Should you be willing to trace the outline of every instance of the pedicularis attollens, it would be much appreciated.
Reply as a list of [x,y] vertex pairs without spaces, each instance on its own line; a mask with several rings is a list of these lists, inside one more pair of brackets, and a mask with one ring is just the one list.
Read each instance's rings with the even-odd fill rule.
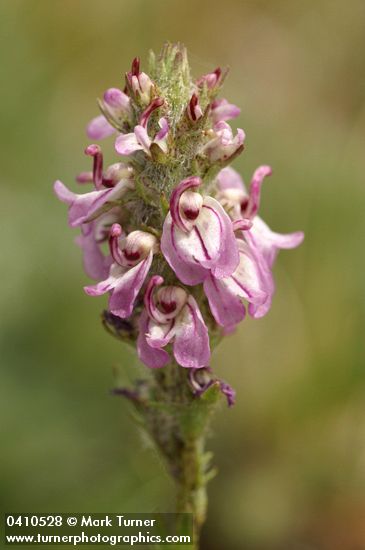
[[165,458],[178,486],[178,510],[191,511],[196,515],[196,536],[205,516],[205,484],[210,475],[208,458],[203,448],[208,416],[218,398],[224,394],[230,406],[234,401],[234,391],[229,385],[216,377],[210,368],[212,347],[227,333],[231,333],[247,314],[256,319],[265,315],[271,306],[274,289],[272,267],[279,249],[296,247],[304,240],[302,231],[284,235],[273,232],[258,215],[262,183],[272,170],[266,165],[258,167],[246,189],[240,175],[228,165],[244,150],[245,133],[241,128],[234,133],[227,121],[238,116],[241,110],[219,95],[227,72],[219,68],[196,79],[191,77],[185,48],[181,45],[166,44],[158,58],[151,52],[147,74],[141,70],[139,58],[135,58],[121,88],[109,88],[98,102],[101,113],[88,124],[87,133],[90,140],[97,141],[114,135],[116,163],[104,168],[101,146],[89,144],[84,152],[93,159],[92,171],[79,174],[76,179],[82,185],[89,183],[95,187],[89,192],[77,195],[58,180],[54,187],[57,197],[69,206],[69,226],[82,229],[77,241],[83,252],[85,272],[97,283],[84,288],[89,296],[109,295],[108,309],[103,313],[103,323],[114,335],[134,346],[140,359],[151,371],[151,375],[131,389],[116,388],[116,392],[128,396],[139,412],[150,435]]

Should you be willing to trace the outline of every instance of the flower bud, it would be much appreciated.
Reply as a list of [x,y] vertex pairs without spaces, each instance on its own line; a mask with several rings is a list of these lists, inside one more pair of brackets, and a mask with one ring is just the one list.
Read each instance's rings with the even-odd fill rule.
[[150,78],[146,73],[140,72],[140,63],[139,58],[135,58],[132,63],[131,71],[126,74],[126,80],[129,87],[131,91],[138,100],[143,104],[148,105],[150,102],[152,93],[154,86],[153,82]]
[[208,89],[212,89],[218,85],[221,79],[222,71],[219,67],[216,70],[211,73],[206,74],[200,77],[196,82],[199,87],[204,87],[202,86],[206,85]]
[[200,119],[203,115],[202,109],[201,108],[199,104],[199,101],[198,96],[194,93],[191,98],[186,110],[187,115],[190,121],[194,123]]

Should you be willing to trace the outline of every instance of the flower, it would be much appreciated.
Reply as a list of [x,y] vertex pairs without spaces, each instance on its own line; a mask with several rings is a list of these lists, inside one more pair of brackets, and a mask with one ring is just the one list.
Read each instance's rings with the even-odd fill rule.
[[253,316],[255,316],[256,307],[266,303],[272,291],[272,281],[271,272],[266,268],[264,272],[254,252],[243,239],[237,239],[239,254],[239,263],[235,271],[229,276],[224,278],[218,279],[211,274],[205,278],[203,287],[208,300],[211,311],[217,323],[229,330],[245,318],[246,309],[241,299],[245,299],[249,304],[249,313]]
[[[133,183],[132,179],[133,171],[131,167],[122,163],[117,163],[108,167],[104,175],[102,169],[103,165],[102,154],[98,145],[91,145],[84,150],[86,154],[94,157],[94,162],[93,177],[96,190],[85,194],[77,194],[69,190],[61,181],[57,180],[54,185],[54,189],[55,193],[59,199],[69,205],[69,226],[74,227],[79,226],[86,222],[88,222],[102,213],[104,208],[109,206],[112,209],[113,202],[121,198],[125,192],[133,188]],[[83,173],[81,179],[83,181],[86,173]]]
[[239,259],[238,248],[230,219],[219,202],[210,196],[203,197],[198,193],[191,190],[201,186],[201,178],[192,176],[180,182],[178,186],[173,190],[170,200],[170,210],[164,222],[161,243],[161,249],[165,258],[181,282],[188,285],[195,285],[201,283],[211,272],[215,277],[220,278],[231,275],[238,265]]
[[232,160],[237,155],[243,150],[243,143],[246,135],[242,129],[238,128],[236,136],[234,136],[231,127],[222,119],[214,125],[214,129],[208,134],[212,138],[201,148],[201,153],[205,154],[212,163]]
[[226,99],[222,98],[223,99],[218,99],[213,101],[210,107],[211,109],[211,117],[213,121],[213,124],[217,124],[218,122],[230,120],[239,116],[241,109],[234,104],[230,104]]
[[[131,117],[131,111],[130,98],[118,88],[110,88],[103,94],[103,99],[99,102],[101,110],[104,114],[97,116],[90,121],[87,127],[87,134],[90,139],[95,140],[103,139],[117,132],[115,126],[121,126],[123,122]],[[114,122],[114,125],[110,124],[110,120]]]
[[157,249],[157,240],[155,236],[149,233],[141,231],[134,231],[120,241],[122,234],[122,227],[118,224],[114,224],[110,230],[109,243],[111,255],[114,261],[110,268],[109,276],[98,284],[84,287],[85,292],[91,296],[99,296],[107,292],[111,292],[109,303],[109,309],[112,314],[122,318],[129,317],[133,310],[135,300],[143,284],[151,266],[153,255]]
[[220,379],[214,376],[210,367],[206,367],[201,369],[191,369],[189,372],[189,381],[191,385],[194,395],[198,398],[202,396],[206,391],[214,385],[218,386],[222,394],[226,397],[229,408],[235,404],[236,393],[234,389],[227,383]]
[[252,227],[249,231],[245,232],[245,238],[250,244],[258,249],[267,265],[271,269],[279,249],[289,249],[294,248],[300,245],[304,238],[303,232],[299,231],[287,234],[281,234],[273,232],[261,218],[257,214],[260,205],[261,189],[264,178],[272,173],[271,167],[263,165],[258,168],[254,173],[251,181],[249,194],[240,176],[235,170],[229,167],[222,169],[217,176],[217,182],[219,191],[217,199],[229,210],[232,219],[237,219],[244,218],[252,220]]
[[[243,182],[238,173],[231,168],[225,168],[218,175],[217,180],[219,192],[217,197],[230,213],[232,219],[236,221],[238,230],[243,221],[246,230],[241,232],[239,246],[241,251],[245,248],[249,253],[252,261],[251,266],[255,266],[256,277],[252,279],[252,270],[250,280],[256,280],[256,286],[266,293],[266,299],[249,299],[234,288],[229,280],[214,286],[209,280],[205,284],[205,289],[213,314],[218,322],[227,326],[228,320],[224,313],[232,307],[231,311],[235,311],[238,319],[239,315],[237,296],[245,297],[249,302],[249,312],[252,317],[257,318],[264,316],[270,309],[275,287],[271,271],[277,253],[280,248],[294,248],[303,242],[304,235],[301,231],[285,235],[274,233],[257,214],[260,205],[261,189],[264,178],[272,173],[271,167],[263,165],[254,172],[251,182],[249,194],[245,188]],[[242,282],[242,274],[236,273],[238,279]],[[218,291],[220,292],[221,297],[219,302]],[[248,222],[253,224],[249,227]]]
[[127,86],[136,99],[140,101],[143,104],[147,105],[150,103],[154,85],[152,81],[146,73],[140,71],[140,61],[137,56],[132,63],[131,71],[126,74],[126,82]]
[[155,98],[150,104],[140,117],[140,124],[135,127],[133,133],[122,134],[116,138],[115,149],[120,155],[127,156],[137,151],[145,151],[143,152],[151,158],[151,145],[153,144],[159,148],[163,153],[167,153],[167,138],[169,130],[169,126],[166,118],[162,117],[158,122],[160,129],[152,140],[149,136],[147,130],[148,121],[153,111],[162,106],[164,102],[161,98]]
[[164,280],[161,276],[155,275],[150,279],[144,297],[145,309],[141,315],[139,323],[139,335],[137,343],[138,356],[149,368],[159,368],[165,366],[170,360],[169,355],[163,348],[171,342],[174,356],[178,364],[187,368],[202,368],[208,364],[210,357],[210,352],[208,331],[195,299],[183,289],[177,286],[163,286],[155,292],[155,288],[163,284]]

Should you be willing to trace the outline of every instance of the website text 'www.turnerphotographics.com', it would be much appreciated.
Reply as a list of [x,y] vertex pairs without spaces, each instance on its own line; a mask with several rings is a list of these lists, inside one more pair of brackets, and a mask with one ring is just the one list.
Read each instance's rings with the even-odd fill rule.
[[36,546],[44,544],[51,545],[108,545],[112,546],[125,545],[185,545],[189,546],[193,544],[193,514],[127,514],[54,513],[50,514],[30,513],[10,513],[5,515],[5,545],[31,545]]

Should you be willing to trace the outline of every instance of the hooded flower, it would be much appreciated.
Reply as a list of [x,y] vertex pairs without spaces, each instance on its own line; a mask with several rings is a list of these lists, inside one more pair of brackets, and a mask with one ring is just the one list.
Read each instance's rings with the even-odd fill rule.
[[[91,220],[101,214],[106,207],[110,204],[110,209],[113,205],[113,202],[121,198],[126,191],[133,188],[133,183],[132,178],[133,172],[131,167],[123,163],[119,163],[109,166],[104,174],[102,169],[103,165],[102,154],[98,145],[91,145],[84,151],[89,155],[94,157],[94,164],[93,177],[96,190],[85,194],[77,194],[69,190],[61,181],[57,180],[54,185],[54,190],[58,198],[69,206],[69,226],[75,227]],[[83,180],[85,173],[83,173],[81,179]]]
[[161,249],[165,258],[181,282],[188,285],[200,284],[211,272],[217,279],[231,275],[238,265],[239,260],[238,247],[229,217],[217,200],[208,196],[203,197],[192,189],[198,188],[202,181],[197,177],[190,177],[180,182],[171,194],[170,203],[170,211],[165,219],[161,241]]
[[130,118],[131,112],[130,98],[118,88],[110,88],[104,93],[103,100],[99,101],[100,108],[104,114],[97,116],[90,121],[87,127],[87,134],[90,139],[95,140],[101,140],[117,132],[116,127],[110,124],[109,120],[112,120],[117,127],[121,126],[125,120]]
[[149,233],[141,231],[133,231],[127,236],[120,239],[122,235],[122,230],[120,224],[113,224],[110,232],[109,243],[111,256],[114,261],[111,265],[109,275],[106,279],[95,285],[85,287],[84,289],[87,294],[91,296],[99,296],[107,292],[111,292],[109,303],[110,312],[118,317],[125,318],[130,316],[133,310],[135,300],[144,282],[150,268],[154,252],[157,250],[157,240],[155,236]]
[[[256,308],[266,303],[271,295],[273,286],[270,269],[260,265],[259,259],[255,253],[243,239],[237,239],[239,254],[239,263],[236,269],[230,276],[220,279],[218,279],[211,274],[204,280],[204,290],[209,302],[211,311],[217,323],[228,330],[232,328],[244,319],[246,310],[242,300],[248,301],[249,307],[249,313],[255,317]],[[241,224],[239,222],[234,226],[236,230],[244,229],[246,234],[247,229],[245,223]]]
[[238,128],[236,136],[234,136],[231,128],[222,118],[220,121],[215,124],[214,129],[210,131],[211,139],[205,144],[201,150],[201,153],[205,154],[212,163],[217,162],[226,162],[232,159],[243,150],[243,143],[246,135],[242,129]]
[[152,140],[147,131],[148,122],[151,115],[154,110],[162,106],[164,102],[161,98],[155,98],[143,113],[140,118],[140,124],[135,126],[133,133],[123,134],[117,137],[115,144],[116,151],[121,155],[128,156],[138,151],[143,151],[147,156],[151,157],[151,145],[155,143],[163,153],[167,153],[167,139],[169,130],[169,126],[166,118],[162,117],[158,122],[160,129],[156,134]]
[[165,279],[157,275],[150,279],[144,298],[145,308],[140,318],[137,346],[139,358],[148,366],[152,368],[164,367],[170,360],[169,355],[163,348],[171,342],[174,356],[178,364],[187,368],[202,368],[208,364],[210,357],[210,352],[208,331],[196,302],[194,298],[179,286],[162,286],[156,291],[156,287],[162,285]]
[[272,171],[270,167],[263,165],[254,172],[248,193],[239,174],[233,169],[229,167],[225,168],[219,172],[217,179],[219,191],[218,198],[222,204],[229,212],[233,220],[243,218],[252,220],[252,228],[245,232],[245,237],[248,243],[256,248],[260,253],[269,268],[271,268],[273,264],[279,249],[289,249],[294,248],[300,245],[304,238],[304,234],[300,231],[287,234],[281,234],[273,232],[261,218],[257,214],[260,206],[261,190],[262,184],[265,176],[271,175]]
[[[242,222],[246,225],[246,230],[240,233],[240,249],[247,246],[251,256],[254,260],[260,286],[266,293],[265,301],[249,300],[249,314],[256,318],[264,316],[270,309],[275,287],[271,271],[272,266],[279,248],[295,248],[303,241],[304,235],[301,231],[285,235],[274,233],[257,214],[260,205],[261,189],[264,178],[272,173],[271,167],[263,165],[256,170],[252,178],[249,192],[248,194],[238,173],[231,168],[225,168],[217,176],[219,192],[218,197],[220,201],[230,213],[232,219],[236,220],[238,231]],[[213,305],[218,303],[212,296],[212,288],[206,289],[212,310],[218,309]],[[228,298],[228,294],[224,295]]]

